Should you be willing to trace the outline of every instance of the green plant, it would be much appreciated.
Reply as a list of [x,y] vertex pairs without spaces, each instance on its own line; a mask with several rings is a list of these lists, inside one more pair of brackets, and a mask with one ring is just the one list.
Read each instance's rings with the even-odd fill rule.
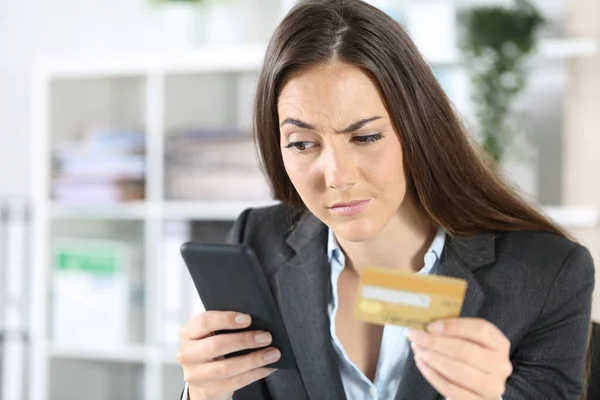
[[505,155],[506,148],[514,138],[508,122],[512,112],[514,100],[526,86],[528,73],[526,62],[527,58],[535,49],[537,42],[537,32],[544,22],[543,18],[534,6],[526,0],[517,0],[514,7],[492,6],[483,6],[461,11],[460,21],[463,28],[462,41],[459,46],[465,58],[472,82],[473,100],[479,130],[483,146],[490,156],[499,163]]

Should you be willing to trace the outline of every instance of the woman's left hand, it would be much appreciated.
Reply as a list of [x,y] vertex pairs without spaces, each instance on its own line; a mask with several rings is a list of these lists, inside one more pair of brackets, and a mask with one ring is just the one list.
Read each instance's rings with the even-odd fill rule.
[[414,352],[416,365],[427,381],[445,398],[455,400],[499,400],[504,393],[506,381],[513,371],[510,359],[510,342],[496,326],[485,320],[472,318],[457,318],[438,321],[427,326],[426,331],[410,330],[408,336]]

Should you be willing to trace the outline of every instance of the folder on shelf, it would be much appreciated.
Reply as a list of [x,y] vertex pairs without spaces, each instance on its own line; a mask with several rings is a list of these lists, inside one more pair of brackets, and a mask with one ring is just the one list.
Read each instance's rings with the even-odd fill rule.
[[87,239],[62,239],[53,239],[52,248],[53,263],[52,286],[53,293],[52,338],[56,344],[72,347],[117,348],[127,343],[130,286],[129,281],[131,258],[130,249],[126,243],[118,241]]

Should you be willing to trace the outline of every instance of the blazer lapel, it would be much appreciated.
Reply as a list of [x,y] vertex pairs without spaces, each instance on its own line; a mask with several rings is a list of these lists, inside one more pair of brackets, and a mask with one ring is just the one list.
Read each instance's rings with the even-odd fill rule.
[[[438,268],[438,274],[467,280],[467,289],[461,313],[461,317],[476,317],[485,301],[485,295],[473,272],[477,268],[493,263],[495,258],[494,233],[485,233],[480,235],[464,237],[452,237],[448,236]],[[414,355],[411,348],[408,356],[399,388],[394,400],[434,400],[439,396],[436,390],[423,377],[415,364]]]
[[296,359],[300,376],[310,399],[319,400],[326,398],[337,399],[346,399],[336,359],[336,354],[331,341],[328,305],[331,293],[331,273],[326,251],[327,229],[317,218],[307,212],[292,231],[287,241],[295,254],[276,271],[274,276],[276,296],[284,322]]

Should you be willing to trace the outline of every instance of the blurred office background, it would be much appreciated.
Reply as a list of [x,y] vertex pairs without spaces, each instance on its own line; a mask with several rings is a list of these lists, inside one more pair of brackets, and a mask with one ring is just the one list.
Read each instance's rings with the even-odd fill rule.
[[[0,0],[0,250],[0,400],[149,400],[176,399],[182,389],[182,373],[175,361],[180,325],[202,309],[179,256],[179,245],[188,240],[222,241],[234,218],[246,207],[272,203],[258,166],[251,136],[253,91],[267,39],[295,0],[217,0],[195,1],[138,0],[28,1]],[[526,56],[527,85],[511,103],[510,127],[517,135],[503,146],[499,166],[520,191],[587,245],[600,261],[600,127],[600,2],[596,0],[537,0],[532,2],[547,22],[532,34],[515,38],[524,41],[534,38],[536,49]],[[371,2],[398,20],[411,34],[474,135],[483,142],[472,95],[477,89],[471,79],[481,60],[470,58],[462,49],[468,44],[464,16],[480,7],[507,6],[512,11],[522,3],[511,0],[380,0]],[[600,321],[600,300],[597,295],[593,319]],[[504,81],[516,78],[510,72]]]

